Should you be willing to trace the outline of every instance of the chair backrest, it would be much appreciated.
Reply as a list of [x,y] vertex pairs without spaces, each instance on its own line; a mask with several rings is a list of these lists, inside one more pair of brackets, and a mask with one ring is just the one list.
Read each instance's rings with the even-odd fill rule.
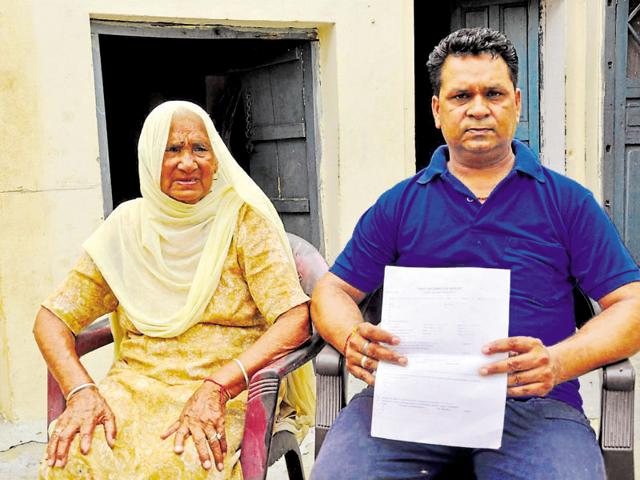
[[589,320],[598,313],[599,308],[597,306],[578,286],[575,286],[573,290],[574,305],[574,309],[576,321],[576,327],[579,329]]
[[304,239],[292,233],[287,233],[294,258],[301,286],[305,293],[310,296],[316,283],[328,270],[328,266],[325,260],[315,247],[310,243]]
[[380,287],[367,295],[364,300],[360,303],[359,307],[365,321],[376,325],[380,323],[381,318],[383,294],[383,286]]

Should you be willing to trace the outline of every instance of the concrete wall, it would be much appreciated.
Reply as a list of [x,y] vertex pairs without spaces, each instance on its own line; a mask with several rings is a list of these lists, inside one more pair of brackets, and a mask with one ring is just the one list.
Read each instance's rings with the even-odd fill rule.
[[[90,31],[90,19],[179,22],[272,27],[316,27],[319,32],[319,76],[318,101],[321,156],[319,173],[326,251],[332,260],[346,241],[358,216],[386,188],[414,171],[413,68],[413,30],[412,1],[380,0],[251,0],[227,2],[206,0],[160,0],[132,2],[125,0],[92,0],[80,3],[63,0],[4,0],[0,8],[0,119],[4,135],[0,138],[0,315],[0,414],[20,426],[21,439],[43,438],[45,411],[45,367],[31,335],[33,319],[39,304],[63,278],[79,253],[81,243],[102,221],[102,199]],[[95,362],[104,366],[109,364],[108,353]]]
[[569,40],[565,47],[566,57],[566,160],[567,174],[594,192],[598,199],[602,199],[602,170],[601,166],[603,133],[603,105],[604,95],[603,72],[603,54],[605,1],[601,0],[572,0],[567,2],[567,24],[566,33]]
[[[45,410],[45,368],[31,334],[33,319],[40,302],[61,279],[73,260],[80,252],[80,243],[100,223],[101,197],[90,47],[76,39],[90,32],[81,15],[59,2],[29,2],[9,0],[0,6],[0,52],[0,120],[2,127],[0,166],[0,289],[2,349],[0,363],[2,382],[0,398],[3,417],[22,423],[21,435],[38,435],[41,439]],[[75,21],[79,26],[77,34],[64,26]]]
[[603,51],[605,0],[544,0],[541,5],[541,24],[542,28],[541,45],[541,127],[542,147],[541,155],[543,163],[557,171],[566,174],[592,190],[598,199],[602,199],[602,175],[601,160],[602,156],[603,82]]

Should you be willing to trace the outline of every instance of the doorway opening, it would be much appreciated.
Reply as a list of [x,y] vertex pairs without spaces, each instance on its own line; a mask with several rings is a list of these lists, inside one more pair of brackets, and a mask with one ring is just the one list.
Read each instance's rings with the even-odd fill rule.
[[416,171],[423,169],[429,164],[432,154],[444,141],[440,130],[435,128],[431,107],[432,89],[426,65],[431,52],[441,39],[450,33],[450,20],[453,6],[448,2],[425,2],[417,0],[414,3],[414,37],[415,45],[414,50],[415,62],[415,131]]
[[[106,214],[123,202],[140,196],[137,160],[137,142],[145,118],[154,107],[167,100],[188,100],[200,105],[208,112],[220,134],[236,160],[273,202],[283,221],[286,230],[303,237],[321,249],[320,221],[316,167],[317,156],[314,103],[315,79],[313,56],[314,30],[277,35],[272,32],[249,32],[217,26],[206,29],[112,25],[106,22],[92,24],[100,132],[103,175],[109,182],[104,182]],[[100,115],[101,101],[105,111]]]

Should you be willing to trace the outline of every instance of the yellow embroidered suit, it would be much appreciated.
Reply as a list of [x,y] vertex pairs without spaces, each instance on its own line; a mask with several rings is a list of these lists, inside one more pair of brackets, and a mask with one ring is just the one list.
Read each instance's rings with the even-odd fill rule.
[[[39,478],[64,479],[169,479],[242,478],[238,450],[243,431],[246,391],[227,403],[226,428],[228,447],[224,472],[217,472],[214,467],[208,472],[202,468],[191,438],[187,441],[183,455],[173,453],[173,436],[162,442],[159,437],[179,416],[186,401],[201,384],[203,378],[245,350],[284,312],[309,300],[300,287],[296,273],[291,267],[275,230],[254,211],[245,206],[241,209],[238,222],[224,265],[219,283],[201,321],[181,335],[173,338],[154,338],[139,333],[119,306],[117,300],[88,254],[81,257],[61,287],[42,304],[62,320],[76,334],[100,316],[113,311],[125,333],[120,346],[120,358],[114,362],[105,379],[99,383],[99,390],[115,414],[118,432],[114,450],[108,448],[101,425],[96,430],[89,455],[79,454],[79,436],[75,438],[70,450],[69,460],[65,468],[50,468],[42,461]],[[295,408],[282,401],[279,411],[280,428],[295,429],[300,439],[305,434],[312,418],[294,418]]]

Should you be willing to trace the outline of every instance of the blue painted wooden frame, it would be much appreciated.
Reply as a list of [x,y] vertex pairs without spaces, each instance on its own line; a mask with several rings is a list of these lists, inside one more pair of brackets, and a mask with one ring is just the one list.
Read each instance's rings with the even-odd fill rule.
[[608,3],[606,7],[605,54],[604,63],[605,95],[604,99],[603,166],[604,205],[636,261],[640,261],[640,171],[639,147],[640,143],[640,131],[635,120],[630,119],[630,107],[637,110],[640,97],[640,79],[628,77],[627,59],[630,6],[629,0],[615,0]]

